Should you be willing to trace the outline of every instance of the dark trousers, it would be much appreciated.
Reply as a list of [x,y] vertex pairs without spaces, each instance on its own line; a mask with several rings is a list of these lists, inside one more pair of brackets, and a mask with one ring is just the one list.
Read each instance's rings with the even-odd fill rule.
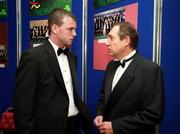
[[77,116],[68,117],[68,121],[67,125],[66,134],[79,134],[80,130],[80,119],[79,115],[75,115]]

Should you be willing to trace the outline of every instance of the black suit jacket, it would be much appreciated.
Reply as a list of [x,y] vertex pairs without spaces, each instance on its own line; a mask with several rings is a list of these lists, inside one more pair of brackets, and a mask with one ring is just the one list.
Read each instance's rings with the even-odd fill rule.
[[[28,50],[27,52],[23,53],[18,67],[16,72],[16,76],[14,96],[14,109],[15,125],[18,134],[65,134],[68,113],[69,101],[67,93],[60,68],[53,48],[48,40],[45,44]],[[75,103],[79,111],[82,118],[83,126],[85,132],[88,133],[90,121],[90,116],[87,109],[85,105],[78,96],[77,89],[76,64],[76,60],[74,55],[69,52],[67,56],[68,58],[72,80],[74,97]]]
[[159,123],[162,118],[163,108],[163,86],[162,73],[160,67],[154,63],[147,60],[136,54],[133,60],[128,67],[114,88],[112,92],[111,91],[113,77],[115,73],[116,69],[113,60],[109,63],[106,70],[102,89],[100,94],[100,98],[97,109],[97,115],[103,115],[105,121],[112,121],[112,126],[115,134],[155,134],[155,125]]

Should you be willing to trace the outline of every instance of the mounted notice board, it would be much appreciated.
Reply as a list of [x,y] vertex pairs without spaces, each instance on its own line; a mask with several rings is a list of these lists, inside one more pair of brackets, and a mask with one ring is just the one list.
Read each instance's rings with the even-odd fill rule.
[[98,13],[94,15],[94,24],[95,28],[94,37],[94,59],[93,68],[96,70],[105,70],[106,67],[108,62],[113,59],[112,57],[108,55],[106,44],[107,38],[107,36],[114,23],[120,22],[127,21],[134,25],[135,28],[137,28],[138,14],[138,3],[134,3],[129,5],[113,9]]

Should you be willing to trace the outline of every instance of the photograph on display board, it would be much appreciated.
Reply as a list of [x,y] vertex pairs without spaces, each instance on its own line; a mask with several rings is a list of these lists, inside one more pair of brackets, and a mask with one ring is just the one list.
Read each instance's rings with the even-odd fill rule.
[[94,20],[94,27],[95,25],[94,37],[98,39],[101,38],[107,38],[107,36],[109,32],[113,25],[114,24],[120,22],[124,22],[125,20],[125,8],[119,8],[117,9],[111,10],[96,14],[95,13]]
[[7,28],[7,22],[0,22],[0,68],[4,68],[7,67],[8,54],[7,45],[7,31],[8,33]]
[[63,8],[69,11],[71,10],[72,2],[72,0],[31,0],[29,1],[30,7],[30,15],[33,16],[45,16],[49,14],[54,8]]
[[7,17],[7,4],[6,0],[0,0],[0,17]]
[[30,23],[30,36],[31,46],[33,47],[43,44],[45,40],[49,37],[48,21],[49,20],[31,20]]
[[116,2],[123,1],[121,0],[94,0],[94,7],[97,8],[111,4]]
[[107,36],[109,32],[115,23],[127,21],[134,25],[134,26],[137,30],[138,11],[138,3],[134,3],[123,7],[117,8],[99,13],[95,14],[94,17],[94,57],[93,68],[96,70],[105,70],[106,66],[109,61],[113,59],[114,58],[110,56],[107,51],[106,40],[107,42]]

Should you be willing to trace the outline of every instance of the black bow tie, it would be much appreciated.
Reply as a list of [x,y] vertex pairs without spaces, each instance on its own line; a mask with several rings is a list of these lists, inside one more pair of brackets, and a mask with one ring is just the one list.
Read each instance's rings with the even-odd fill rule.
[[68,48],[64,49],[58,48],[57,53],[58,57],[62,52],[65,56],[66,55],[68,54]]
[[135,54],[129,58],[124,60],[121,62],[118,60],[119,61],[115,61],[115,63],[118,68],[120,65],[123,69],[125,66],[126,62],[130,61],[132,58],[133,60],[133,58]]

